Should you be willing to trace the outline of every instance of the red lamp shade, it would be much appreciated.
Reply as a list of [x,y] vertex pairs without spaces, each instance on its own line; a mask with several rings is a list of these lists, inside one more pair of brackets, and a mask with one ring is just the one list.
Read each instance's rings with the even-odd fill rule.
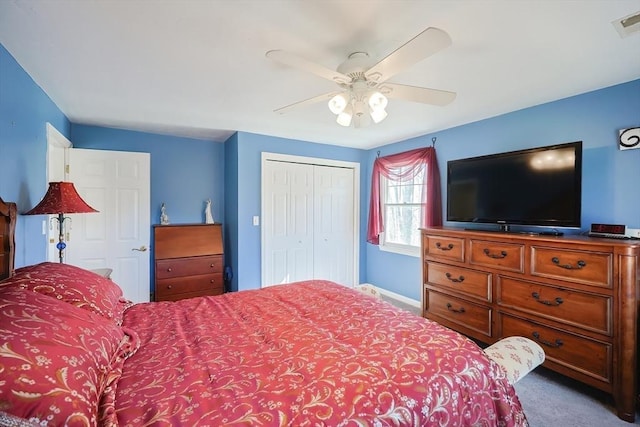
[[38,205],[23,215],[58,214],[57,218],[59,225],[59,241],[56,246],[59,252],[59,260],[62,264],[64,257],[63,251],[66,247],[64,240],[63,225],[66,218],[63,214],[74,213],[85,213],[98,212],[86,203],[80,196],[71,182],[50,182],[48,191]]
[[50,182],[48,191],[38,205],[24,214],[27,215],[78,213],[83,213],[98,212],[84,201],[77,192],[72,182]]

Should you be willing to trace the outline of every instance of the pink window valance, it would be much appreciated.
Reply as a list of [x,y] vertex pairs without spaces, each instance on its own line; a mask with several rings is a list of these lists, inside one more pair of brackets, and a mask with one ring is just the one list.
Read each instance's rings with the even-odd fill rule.
[[380,196],[380,175],[392,180],[398,180],[412,177],[419,173],[422,169],[426,167],[425,182],[422,193],[422,203],[426,206],[423,210],[422,227],[442,225],[442,208],[440,182],[440,176],[434,147],[426,147],[392,155],[377,158],[373,165],[367,241],[378,246],[380,233],[384,232],[382,209],[382,202]]

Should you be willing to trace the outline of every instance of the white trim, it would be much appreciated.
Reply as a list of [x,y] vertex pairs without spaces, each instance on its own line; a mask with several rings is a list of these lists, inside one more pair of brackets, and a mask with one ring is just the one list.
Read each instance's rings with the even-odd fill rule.
[[[353,218],[354,236],[353,249],[354,253],[353,266],[353,283],[359,283],[359,273],[360,263],[359,263],[360,235],[360,164],[356,162],[343,161],[285,154],[266,152],[261,152],[261,204],[260,221],[262,222],[265,216],[264,189],[265,178],[264,175],[264,164],[268,161],[277,161],[324,166],[337,167],[353,169],[354,173],[353,188]],[[265,287],[265,251],[263,246],[265,239],[263,226],[261,226],[261,287]]]
[[396,300],[417,308],[421,308],[421,302],[405,296],[396,293],[379,287],[369,283],[364,283],[360,285],[368,285],[373,286],[383,295]]
[[46,124],[46,131],[47,141],[48,145],[50,145],[62,148],[72,148],[72,143],[51,124],[48,121]]

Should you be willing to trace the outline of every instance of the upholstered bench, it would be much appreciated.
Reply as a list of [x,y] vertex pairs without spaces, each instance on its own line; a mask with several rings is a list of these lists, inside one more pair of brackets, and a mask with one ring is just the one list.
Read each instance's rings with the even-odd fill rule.
[[516,383],[531,371],[544,362],[545,358],[544,350],[536,343],[530,339],[519,336],[510,336],[502,339],[484,349],[484,352],[494,361],[504,369],[508,381],[512,384]]
[[379,299],[382,299],[382,295],[378,289],[374,285],[368,284],[361,284],[355,286],[355,289],[360,291],[361,292],[369,295]]

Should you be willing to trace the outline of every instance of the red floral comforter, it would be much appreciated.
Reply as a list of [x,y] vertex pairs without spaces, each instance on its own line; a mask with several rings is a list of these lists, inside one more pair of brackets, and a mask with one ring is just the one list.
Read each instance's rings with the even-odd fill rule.
[[179,301],[139,304],[125,312],[124,325],[137,331],[140,339],[140,349],[125,362],[124,373],[117,386],[116,408],[119,423],[123,426],[161,425],[352,426],[463,426],[527,426],[520,403],[499,367],[489,360],[478,346],[464,337],[435,323],[396,309],[388,304],[328,281],[309,281],[254,290]]

